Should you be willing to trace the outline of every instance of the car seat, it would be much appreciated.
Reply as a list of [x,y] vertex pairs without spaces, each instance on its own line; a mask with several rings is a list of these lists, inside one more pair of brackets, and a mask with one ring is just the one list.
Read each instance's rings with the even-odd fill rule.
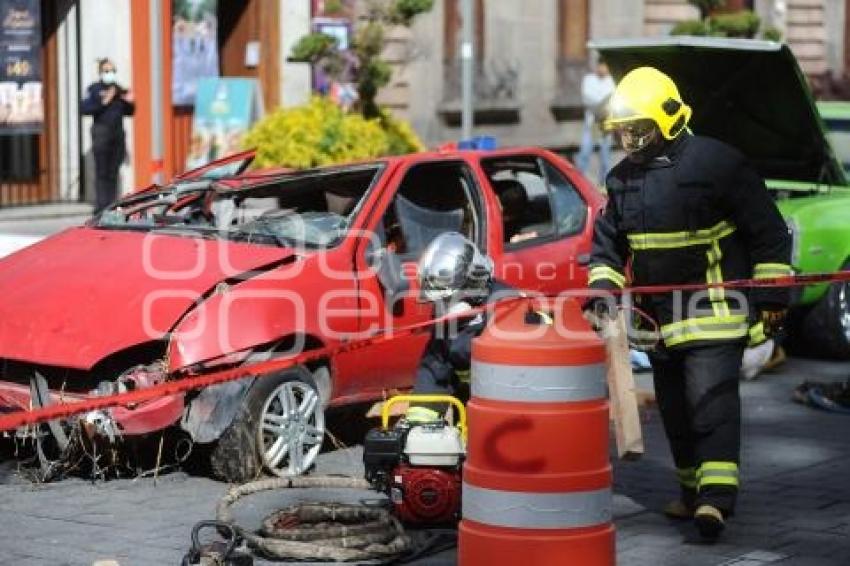
[[399,194],[395,198],[395,207],[399,223],[405,238],[407,252],[419,253],[437,236],[445,232],[453,231],[457,233],[461,229],[464,217],[463,209],[439,210],[434,210],[417,205]]

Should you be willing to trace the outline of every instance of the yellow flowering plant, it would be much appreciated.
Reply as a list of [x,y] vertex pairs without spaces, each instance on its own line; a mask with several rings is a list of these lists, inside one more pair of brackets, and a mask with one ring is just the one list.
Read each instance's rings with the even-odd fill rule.
[[243,147],[257,149],[254,167],[279,167],[306,168],[369,159],[392,154],[400,154],[423,150],[423,145],[408,123],[397,119],[383,109],[380,118],[366,119],[360,114],[346,112],[327,98],[315,96],[306,105],[290,108],[278,108],[256,123],[243,138]]

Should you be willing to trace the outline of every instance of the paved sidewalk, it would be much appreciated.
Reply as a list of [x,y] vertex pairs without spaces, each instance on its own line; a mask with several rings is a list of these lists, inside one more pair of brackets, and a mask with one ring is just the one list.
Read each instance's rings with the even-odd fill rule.
[[[713,546],[699,543],[690,524],[676,524],[664,518],[658,510],[676,491],[657,412],[650,411],[644,430],[647,440],[647,455],[639,462],[618,462],[615,466],[615,507],[619,566],[843,566],[850,563],[850,456],[847,437],[850,417],[825,413],[789,402],[790,390],[804,379],[839,380],[850,374],[850,364],[792,360],[778,373],[741,385],[744,396],[744,435],[743,491],[738,512],[722,540]],[[78,479],[39,486],[28,484],[18,477],[11,462],[0,463],[0,512],[3,518],[0,533],[0,564],[31,565],[87,565],[98,559],[114,559],[123,566],[177,564],[187,548],[189,531],[196,521],[212,517],[216,503],[227,487],[220,483],[178,472],[162,476],[155,487],[151,478],[92,484]],[[270,511],[300,499],[315,499],[315,493],[277,494],[252,497],[237,507],[237,518],[243,525],[256,525]],[[322,454],[316,473],[362,474],[359,447]],[[446,553],[421,563],[454,564],[454,553]]]
[[91,205],[83,203],[59,203],[43,205],[0,208],[0,258],[40,241],[45,237],[68,228],[81,225],[90,218],[92,209]]

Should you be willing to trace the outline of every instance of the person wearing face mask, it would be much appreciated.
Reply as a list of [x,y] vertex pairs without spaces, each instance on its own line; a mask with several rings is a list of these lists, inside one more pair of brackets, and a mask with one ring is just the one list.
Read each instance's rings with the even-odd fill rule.
[[131,116],[134,112],[134,102],[131,92],[118,84],[115,64],[110,60],[105,58],[98,61],[99,80],[88,87],[86,95],[81,104],[81,113],[94,117],[91,129],[92,147],[95,162],[96,182],[96,197],[95,214],[117,199],[118,194],[118,172],[126,154],[123,120],[124,116]]
[[[791,237],[761,178],[737,149],[711,138],[690,134],[687,125],[692,113],[671,77],[652,67],[640,67],[625,74],[612,95],[606,127],[617,134],[627,155],[605,178],[609,199],[604,213],[596,220],[590,263],[589,287],[600,292],[619,290],[628,285],[708,285],[736,279],[777,277],[790,274]],[[739,487],[740,413],[738,374],[746,341],[779,333],[790,296],[786,288],[754,288],[746,292],[718,287],[702,290],[640,295],[632,299],[659,324],[650,356],[657,399],[682,495],[663,510],[670,517],[694,520],[702,537],[714,541],[733,512]],[[599,296],[585,302],[586,316],[597,327],[604,326],[600,318],[613,317],[617,301]]]

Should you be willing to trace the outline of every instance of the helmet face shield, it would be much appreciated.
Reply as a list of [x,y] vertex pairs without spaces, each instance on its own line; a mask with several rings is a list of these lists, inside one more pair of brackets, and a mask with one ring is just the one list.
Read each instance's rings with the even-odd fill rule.
[[474,243],[457,233],[445,233],[434,239],[423,253],[418,265],[418,273],[420,289],[420,300],[428,302],[463,300],[475,302],[484,298],[493,273],[493,262],[478,250]]
[[609,114],[607,122],[610,128],[615,128],[620,124],[624,122],[633,121],[643,117],[638,111],[631,107],[623,97],[615,94],[612,98],[609,104]]
[[639,153],[645,150],[659,138],[660,132],[654,121],[646,119],[618,124],[616,126],[616,131],[620,138],[621,143],[625,151],[630,154]]

